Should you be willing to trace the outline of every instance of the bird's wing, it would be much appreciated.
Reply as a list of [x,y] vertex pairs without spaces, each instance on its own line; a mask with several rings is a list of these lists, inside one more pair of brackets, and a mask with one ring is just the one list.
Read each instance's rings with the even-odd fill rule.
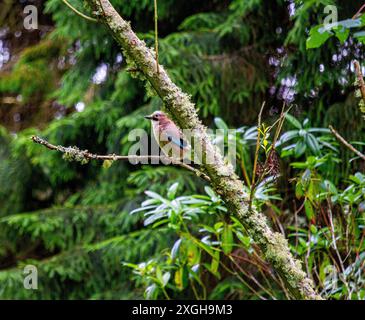
[[182,138],[175,138],[171,135],[167,135],[168,141],[169,141],[175,144],[181,149],[183,149],[187,147],[187,142]]
[[167,141],[171,142],[175,145],[176,145],[181,149],[183,149],[187,147],[188,146],[187,142],[183,139],[183,136],[180,130],[172,123],[162,131],[163,136],[167,139]]

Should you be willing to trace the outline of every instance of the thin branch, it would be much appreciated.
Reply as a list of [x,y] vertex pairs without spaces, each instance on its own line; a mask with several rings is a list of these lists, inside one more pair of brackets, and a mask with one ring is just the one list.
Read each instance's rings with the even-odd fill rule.
[[88,16],[79,11],[75,8],[66,0],[62,0],[62,2],[63,2],[73,11],[78,15],[83,18],[89,21],[94,22],[98,22],[98,20],[94,18]]
[[284,102],[279,119],[279,123],[275,133],[274,139],[272,145],[272,149],[274,149],[282,129],[283,125],[285,121],[285,115],[289,112],[292,107],[291,105],[288,109],[288,110],[285,111],[285,106],[286,106],[285,102]]
[[[229,255],[226,255],[239,271],[252,280],[260,289],[268,294],[272,300],[277,300],[273,293],[268,290],[256,279],[252,273],[247,272],[237,263],[233,257],[234,256],[227,254]],[[250,288],[251,290],[262,299],[264,300],[268,300],[263,297],[255,290],[251,287]],[[246,283],[245,283],[246,285],[248,284]]]
[[[343,278],[341,279],[341,274],[340,277],[341,281],[342,280],[348,292],[350,292],[350,290],[346,277],[345,269],[343,261],[340,253],[338,249],[337,244],[336,238],[334,225],[333,222],[332,205],[331,201],[329,197],[327,197],[328,209],[328,216],[330,224],[330,231],[332,239],[332,246],[337,256],[340,265]],[[351,292],[350,295],[351,297]]]
[[252,181],[251,185],[253,186],[255,183],[256,170],[257,168],[258,157],[260,146],[260,136],[261,122],[262,114],[265,104],[265,102],[264,102],[261,107],[258,117],[257,136],[256,146],[253,171],[252,177]]
[[254,198],[255,185],[255,181],[257,166],[259,152],[260,146],[260,138],[261,122],[262,114],[265,104],[265,102],[263,102],[258,117],[257,136],[255,153],[253,169],[252,176],[251,188],[249,202],[249,210],[251,210],[252,206],[253,196]]
[[363,160],[365,161],[365,155],[363,154],[354,147],[341,136],[330,124],[329,128],[331,132],[336,138],[336,139],[350,150],[357,155]]
[[362,5],[362,6],[352,18],[352,19],[356,19],[358,16],[362,11],[365,7],[365,4]]
[[124,156],[112,154],[106,155],[100,155],[91,153],[87,150],[81,150],[76,147],[65,147],[60,145],[56,146],[41,138],[37,136],[32,136],[31,138],[33,142],[42,145],[51,150],[55,150],[65,154],[65,158],[69,160],[80,161],[78,162],[85,163],[91,160],[109,160],[113,161],[124,160],[133,161],[156,160],[160,160],[164,163],[170,163],[174,165],[179,166],[190,171],[195,173],[198,176],[210,182],[210,178],[206,175],[200,171],[180,161],[170,157],[164,156],[155,156],[151,155],[143,156]]
[[344,273],[345,273],[345,269],[343,261],[337,246],[336,236],[335,234],[335,230],[333,222],[333,216],[331,207],[332,205],[329,198],[327,198],[328,208],[328,215],[330,226],[329,230],[330,230],[332,241],[332,246],[336,254],[341,268],[341,272]]

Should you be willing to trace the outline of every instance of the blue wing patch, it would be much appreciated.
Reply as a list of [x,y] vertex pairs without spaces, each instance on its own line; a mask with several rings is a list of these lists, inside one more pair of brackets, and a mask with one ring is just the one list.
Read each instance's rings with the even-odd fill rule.
[[187,145],[186,141],[184,141],[181,137],[180,139],[176,139],[170,136],[168,136],[168,141],[169,141],[177,145],[180,149],[184,149]]

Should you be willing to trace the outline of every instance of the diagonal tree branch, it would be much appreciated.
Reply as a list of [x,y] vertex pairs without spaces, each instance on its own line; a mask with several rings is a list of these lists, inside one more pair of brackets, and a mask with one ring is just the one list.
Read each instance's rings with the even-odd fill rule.
[[93,10],[97,18],[108,27],[112,35],[121,47],[132,68],[136,67],[152,86],[163,101],[167,110],[181,129],[193,129],[195,141],[194,152],[200,153],[200,159],[206,159],[200,167],[210,179],[213,189],[221,195],[231,213],[237,215],[251,236],[259,246],[266,258],[283,278],[293,295],[298,299],[322,299],[313,288],[313,284],[302,269],[301,263],[292,256],[286,239],[280,234],[272,231],[268,224],[265,216],[254,209],[249,210],[249,196],[243,192],[243,185],[235,173],[233,167],[229,164],[225,163],[220,153],[213,145],[208,137],[205,126],[201,123],[196,112],[194,104],[190,101],[190,97],[174,84],[161,64],[157,73],[155,55],[153,50],[148,48],[144,42],[138,38],[131,28],[130,24],[121,17],[108,0],[86,0]]

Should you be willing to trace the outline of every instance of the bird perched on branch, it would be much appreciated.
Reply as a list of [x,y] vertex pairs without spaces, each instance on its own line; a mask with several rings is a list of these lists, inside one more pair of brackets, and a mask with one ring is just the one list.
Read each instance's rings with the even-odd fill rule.
[[190,150],[190,146],[188,144],[184,139],[181,130],[177,126],[164,112],[160,111],[154,111],[151,115],[145,116],[145,118],[151,120],[154,136],[161,149],[165,155],[173,158],[181,160],[187,157]]

